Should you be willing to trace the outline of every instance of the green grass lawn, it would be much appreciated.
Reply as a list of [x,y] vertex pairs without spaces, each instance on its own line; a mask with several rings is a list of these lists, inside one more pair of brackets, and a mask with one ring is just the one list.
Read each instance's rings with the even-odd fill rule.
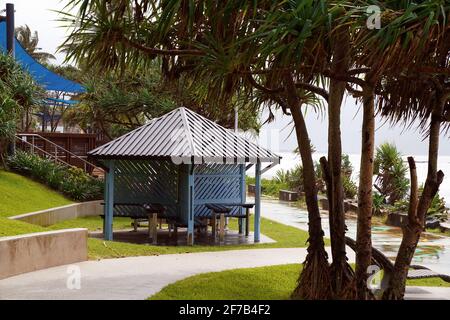
[[[294,289],[302,266],[298,264],[290,264],[288,265],[282,265],[265,267],[238,269],[220,272],[206,273],[190,277],[174,283],[167,286],[157,293],[148,299],[155,300],[247,300],[287,300]],[[424,286],[449,287],[450,284],[438,279],[426,279],[420,280],[407,281],[407,285],[412,286]]]
[[[307,232],[263,218],[261,222],[261,227],[262,233],[277,241],[276,243],[223,246],[198,245],[190,246],[160,246],[135,244],[106,241],[99,239],[90,238],[88,241],[89,255],[90,259],[116,258],[132,256],[140,256],[183,253],[245,249],[274,248],[305,247],[308,235]],[[102,226],[102,221],[100,217],[87,217],[64,221],[46,228],[29,224],[21,221],[14,221],[4,218],[0,218],[0,236],[7,236],[19,234],[74,228],[86,228],[92,231],[101,230]],[[127,218],[114,218],[114,230],[130,228],[131,219]],[[237,222],[235,218],[230,221],[230,229],[237,229]],[[251,230],[253,230],[253,221],[251,221]]]
[[426,233],[427,232],[443,236],[447,236],[450,237],[450,230],[448,230],[444,232],[442,232],[440,228],[436,228],[438,229],[426,229]]
[[7,217],[31,212],[69,204],[73,203],[57,192],[53,191],[41,184],[32,180],[17,174],[0,170],[0,217]]
[[46,231],[46,228],[39,226],[27,223],[21,221],[11,220],[0,216],[0,237],[11,236],[25,234],[30,233],[41,232]]
[[[46,228],[19,221],[10,221],[6,217],[64,205],[72,203],[61,195],[49,189],[43,185],[20,175],[0,170],[0,236],[9,236],[27,233],[73,228],[86,228],[91,231],[102,230],[102,221],[100,217],[86,217],[65,221]],[[262,233],[276,241],[276,243],[267,244],[226,246],[209,246],[205,245],[183,246],[162,246],[142,245],[104,241],[100,239],[88,239],[90,259],[112,258],[132,256],[155,255],[173,253],[182,253],[208,251],[216,251],[240,249],[304,247],[308,236],[307,232],[262,218],[261,225]],[[131,218],[114,218],[114,230],[130,228]],[[237,230],[237,219],[230,219],[230,229]],[[251,231],[253,228],[253,221],[251,221]]]

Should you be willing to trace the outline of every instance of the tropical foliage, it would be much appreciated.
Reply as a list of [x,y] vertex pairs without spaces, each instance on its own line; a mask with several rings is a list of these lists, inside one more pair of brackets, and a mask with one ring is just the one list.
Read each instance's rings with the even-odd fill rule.
[[6,151],[6,146],[13,138],[18,126],[21,130],[25,129],[31,125],[30,112],[40,100],[43,92],[41,88],[36,85],[30,75],[24,72],[16,62],[9,56],[0,54],[0,156],[3,160],[3,155]]
[[160,78],[157,74],[150,72],[146,74],[133,74],[127,73],[121,76],[112,74],[98,75],[91,75],[86,77],[83,82],[87,92],[80,97],[80,103],[78,107],[68,111],[65,116],[65,120],[69,123],[78,125],[87,132],[92,132],[103,133],[110,139],[117,137],[133,129],[142,125],[152,118],[160,116],[175,108],[176,104],[169,91],[164,88],[161,84]]
[[[426,217],[428,219],[436,219],[440,221],[445,221],[448,219],[450,211],[449,208],[447,208],[445,199],[437,193],[432,200],[429,209],[427,210]],[[393,207],[393,211],[398,212],[404,213],[408,211],[409,204],[409,200],[400,200],[395,203]],[[423,186],[419,189],[419,193],[423,193]]]
[[383,143],[377,148],[374,163],[374,174],[376,175],[375,186],[378,191],[387,201],[391,205],[400,200],[404,199],[409,189],[409,180],[407,177],[408,169],[407,165],[403,162],[402,155],[397,149],[395,145],[390,143]]
[[381,193],[374,192],[373,195],[373,214],[376,216],[382,216],[383,214],[383,208],[385,208],[385,199],[384,195],[379,194]]
[[103,182],[90,176],[80,169],[72,167],[68,168],[59,164],[55,163],[50,159],[43,158],[27,152],[16,150],[15,154],[8,158],[8,164],[11,169],[16,172],[46,184],[49,187],[62,193],[71,199],[77,201],[85,201],[101,199],[103,195]]
[[[297,164],[290,170],[279,169],[276,173],[274,179],[278,183],[284,185],[289,190],[300,192],[304,192],[303,171],[303,167],[301,164]],[[348,199],[354,199],[357,193],[357,186],[351,177],[353,172],[353,167],[347,154],[342,155],[342,165],[341,169],[342,171],[344,196]],[[325,183],[320,163],[316,161],[314,164],[316,176],[316,185],[319,192],[324,193],[326,192],[326,183]]]
[[15,31],[15,36],[22,46],[27,52],[32,57],[37,61],[41,63],[47,63],[51,60],[56,59],[55,56],[49,53],[42,51],[42,48],[38,47],[39,41],[39,37],[37,31],[32,32],[27,24],[23,26],[18,26]]

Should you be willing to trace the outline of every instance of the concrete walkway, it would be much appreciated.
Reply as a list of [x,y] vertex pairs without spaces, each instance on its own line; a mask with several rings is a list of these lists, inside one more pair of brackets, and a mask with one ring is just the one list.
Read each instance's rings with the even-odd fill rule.
[[67,271],[74,271],[66,266],[61,266],[20,275],[6,279],[0,281],[0,299],[144,299],[157,292],[167,285],[195,274],[232,269],[274,265],[303,262],[306,255],[306,248],[294,248],[290,249],[258,249],[182,254],[176,254],[142,257],[135,257],[84,262],[72,265],[78,266],[81,273],[81,289],[67,289],[67,283],[70,275]]
[[[240,268],[246,268],[303,262],[306,255],[306,248],[291,248],[287,249],[261,249],[181,254],[141,257],[135,257],[84,262],[68,266],[62,266],[24,274],[6,279],[0,281],[0,299],[135,299],[142,300],[159,291],[166,285],[196,274]],[[450,288],[408,287],[406,299],[450,299]],[[80,289],[69,289],[67,283],[77,285],[70,276],[77,272],[77,267],[80,273]],[[353,252],[349,251],[349,261],[353,262],[355,258]]]

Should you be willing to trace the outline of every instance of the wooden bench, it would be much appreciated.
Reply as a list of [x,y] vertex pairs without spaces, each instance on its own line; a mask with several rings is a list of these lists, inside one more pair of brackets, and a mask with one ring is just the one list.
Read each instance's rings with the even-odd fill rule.
[[[225,233],[225,218],[229,217],[234,218],[239,218],[239,233],[242,234],[242,219],[246,218],[245,236],[249,236],[249,223],[250,209],[254,207],[254,203],[226,203],[224,204],[208,204],[204,205],[210,210],[210,215],[208,216],[211,220],[212,228],[212,233],[215,239],[216,238],[217,232],[217,217],[219,217],[219,241],[223,241]],[[245,214],[237,213],[232,213],[232,207],[241,207],[246,209]]]

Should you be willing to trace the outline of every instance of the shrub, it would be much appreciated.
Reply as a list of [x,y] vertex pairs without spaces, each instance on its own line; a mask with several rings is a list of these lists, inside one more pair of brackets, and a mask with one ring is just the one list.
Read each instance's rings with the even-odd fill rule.
[[448,218],[449,213],[449,209],[446,206],[445,200],[444,198],[439,196],[439,194],[436,194],[432,201],[432,202],[428,211],[427,212],[427,218],[432,218],[437,219],[441,221],[446,221]]
[[384,195],[379,194],[381,193],[374,192],[373,195],[373,213],[374,215],[379,216],[383,215],[383,211],[382,210],[385,205],[385,199]]
[[349,199],[353,199],[355,198],[357,194],[358,188],[354,181],[348,176],[347,175],[343,175],[342,177],[343,189],[345,198]]
[[68,168],[62,165],[54,163],[52,160],[40,157],[23,151],[17,150],[14,156],[8,158],[9,167],[13,170],[23,175],[30,177],[43,183],[51,188],[60,192],[72,199],[76,201],[85,201],[101,199],[103,194],[103,182],[86,174],[82,169],[72,167]]
[[[287,184],[288,183],[279,181],[277,178],[272,179],[268,179],[262,178],[261,181],[261,190],[262,194],[267,195],[274,197],[278,197],[280,189],[281,190],[287,190],[289,189]],[[246,179],[246,183],[249,184],[255,184],[255,179],[256,178],[247,176]]]
[[[3,156],[9,143],[14,137],[16,130],[16,124],[20,124],[24,121],[19,121],[25,113],[31,114],[34,106],[39,104],[43,94],[43,89],[36,85],[32,77],[25,71],[21,67],[11,56],[0,53],[0,156],[3,161]],[[24,123],[24,127],[20,128],[23,130],[27,128],[30,123]]]
[[[427,212],[426,219],[437,219],[441,221],[447,220],[449,212],[449,210],[446,206],[445,199],[436,194],[431,203],[430,207]],[[409,200],[404,199],[396,202],[393,207],[394,211],[399,212],[407,212],[409,208]],[[421,194],[423,190],[422,186],[419,190],[419,194]]]
[[406,195],[409,188],[409,181],[407,177],[408,167],[403,162],[401,153],[397,149],[395,145],[388,143],[384,143],[377,148],[374,164],[374,172],[376,176],[375,185],[376,189],[383,195],[388,203],[392,205],[396,202],[405,198]]

